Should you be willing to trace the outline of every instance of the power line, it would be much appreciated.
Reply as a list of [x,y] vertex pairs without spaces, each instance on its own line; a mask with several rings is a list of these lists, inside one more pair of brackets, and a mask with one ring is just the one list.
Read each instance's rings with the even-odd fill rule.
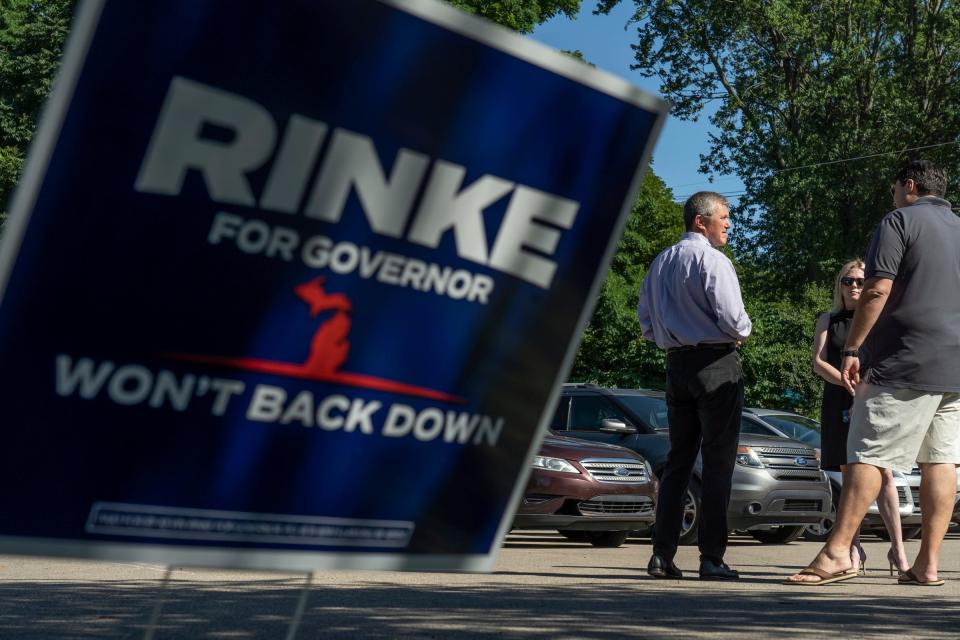
[[730,177],[711,181],[704,181],[688,183],[678,185],[674,185],[670,188],[677,189],[683,187],[699,185],[704,184],[714,184],[720,182],[730,181],[735,180],[741,180],[736,177]]
[[836,164],[884,156],[901,154],[910,151],[915,151],[950,145],[960,144],[960,141],[947,142],[910,148],[906,148],[899,150],[866,155],[843,159],[809,164],[786,168],[772,171],[775,173],[779,173],[807,168]]
[[[716,192],[725,197],[734,198],[738,198],[747,194],[746,190],[738,190],[740,191],[720,192]],[[692,196],[693,192],[688,194],[680,195],[675,195],[674,198],[676,200],[685,200]]]
[[[960,141],[952,141],[922,146],[872,154],[841,159],[814,163],[781,169],[773,170],[773,173],[779,173],[817,167],[856,161],[889,155],[897,155],[912,151],[924,150],[939,147],[960,144]],[[734,180],[739,180],[739,178],[733,177],[712,181],[706,181],[687,183],[679,185],[675,185],[672,189],[677,189],[681,187],[699,185],[709,185],[718,182]],[[722,195],[729,195],[725,193]]]

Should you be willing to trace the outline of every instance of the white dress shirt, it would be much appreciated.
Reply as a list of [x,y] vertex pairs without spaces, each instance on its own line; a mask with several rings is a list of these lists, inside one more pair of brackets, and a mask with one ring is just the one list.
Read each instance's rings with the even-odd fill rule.
[[655,341],[660,348],[664,349],[708,343],[722,344],[745,340],[750,335],[752,324],[743,305],[738,279],[731,261],[722,253],[713,247],[702,233],[685,232],[679,242],[660,253],[651,265],[642,285],[638,306],[638,316],[644,338]]

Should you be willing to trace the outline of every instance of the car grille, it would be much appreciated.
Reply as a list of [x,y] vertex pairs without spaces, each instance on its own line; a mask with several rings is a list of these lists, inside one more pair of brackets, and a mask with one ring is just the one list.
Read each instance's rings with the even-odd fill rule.
[[766,468],[779,480],[818,482],[822,480],[819,460],[816,459],[816,452],[811,448],[788,447],[755,447],[755,451]]
[[818,500],[809,500],[785,499],[784,511],[816,511],[818,512],[822,510],[822,501]]
[[[920,497],[920,490],[918,486],[911,486],[910,489],[914,504],[914,514],[918,514],[921,512]],[[921,470],[919,466],[913,467],[909,475],[914,476],[921,476]],[[901,505],[906,503],[905,497],[901,501]]]
[[624,499],[618,496],[611,496],[607,497],[599,497],[579,503],[578,507],[581,514],[587,516],[620,515],[634,515],[649,514],[653,512],[654,506],[653,500],[645,496],[630,496]]
[[792,468],[789,472],[783,473],[776,473],[772,474],[779,480],[786,481],[803,481],[818,482],[822,481],[822,477],[821,472],[817,469],[812,469],[808,470],[800,468]]
[[[899,506],[905,506],[907,503],[907,499],[906,488],[902,486],[897,486],[897,490],[899,502]],[[917,510],[919,510],[919,506],[916,506]]]
[[783,457],[781,456],[795,457],[802,456],[810,458],[815,458],[815,450],[808,448],[769,447],[753,447],[759,455]]
[[580,461],[581,466],[594,478],[600,483],[635,484],[649,482],[645,466],[642,462],[633,459],[613,458],[611,459],[588,459]]

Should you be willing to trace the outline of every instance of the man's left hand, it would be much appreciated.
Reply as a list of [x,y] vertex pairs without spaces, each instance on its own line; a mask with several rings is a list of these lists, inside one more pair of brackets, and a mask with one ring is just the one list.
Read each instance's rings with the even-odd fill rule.
[[850,356],[845,356],[842,361],[841,366],[841,376],[844,386],[850,394],[855,396],[856,391],[856,387],[860,382],[860,363],[858,357]]

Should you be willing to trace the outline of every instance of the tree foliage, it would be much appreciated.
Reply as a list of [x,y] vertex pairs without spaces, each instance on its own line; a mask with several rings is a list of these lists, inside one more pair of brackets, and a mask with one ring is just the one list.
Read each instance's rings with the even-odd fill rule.
[[648,266],[660,251],[677,241],[683,230],[682,209],[673,200],[672,193],[652,171],[648,171],[607,275],[591,321],[586,329],[571,375],[572,380],[595,382],[607,386],[662,388],[664,383],[663,354],[653,343],[642,339],[636,312],[638,291]]
[[[719,101],[710,153],[700,158],[702,171],[740,176],[747,190],[735,213],[748,232],[740,235],[736,249],[749,277],[767,281],[773,293],[797,295],[808,281],[826,282],[845,259],[864,251],[872,227],[892,205],[888,191],[895,166],[906,157],[921,154],[948,167],[956,166],[960,108],[960,7],[944,0],[724,0],[634,0],[635,68],[645,75],[659,77],[663,94],[674,103],[673,116],[696,119],[707,102]],[[624,0],[598,0],[598,11],[607,11]],[[942,145],[913,153],[896,151],[930,145]],[[855,161],[808,165],[873,155]]]
[[24,156],[57,68],[73,11],[74,0],[0,0],[0,223],[4,215],[4,210],[20,172]]
[[741,348],[746,406],[788,409],[818,418],[821,401],[822,381],[812,370],[812,341],[816,317],[831,306],[831,291],[824,286],[807,285],[798,296],[772,300],[744,292],[745,305],[753,323],[751,338]]
[[[648,171],[609,270],[592,318],[586,329],[570,376],[571,380],[616,387],[662,389],[665,383],[664,354],[655,344],[642,338],[636,312],[639,288],[653,259],[665,248],[675,243],[683,232],[682,207],[674,201],[672,193],[653,171]],[[747,406],[790,409],[813,416],[818,415],[821,397],[821,380],[812,372],[811,345],[816,316],[830,307],[831,292],[826,286],[805,285],[797,295],[772,299],[744,287],[745,306],[753,322],[753,333],[741,348]],[[738,264],[740,275],[746,270]]]
[[533,31],[534,27],[557,15],[565,15],[570,18],[574,18],[579,11],[581,0],[446,0],[451,4],[466,11],[486,18],[511,29],[524,33],[529,33]]

